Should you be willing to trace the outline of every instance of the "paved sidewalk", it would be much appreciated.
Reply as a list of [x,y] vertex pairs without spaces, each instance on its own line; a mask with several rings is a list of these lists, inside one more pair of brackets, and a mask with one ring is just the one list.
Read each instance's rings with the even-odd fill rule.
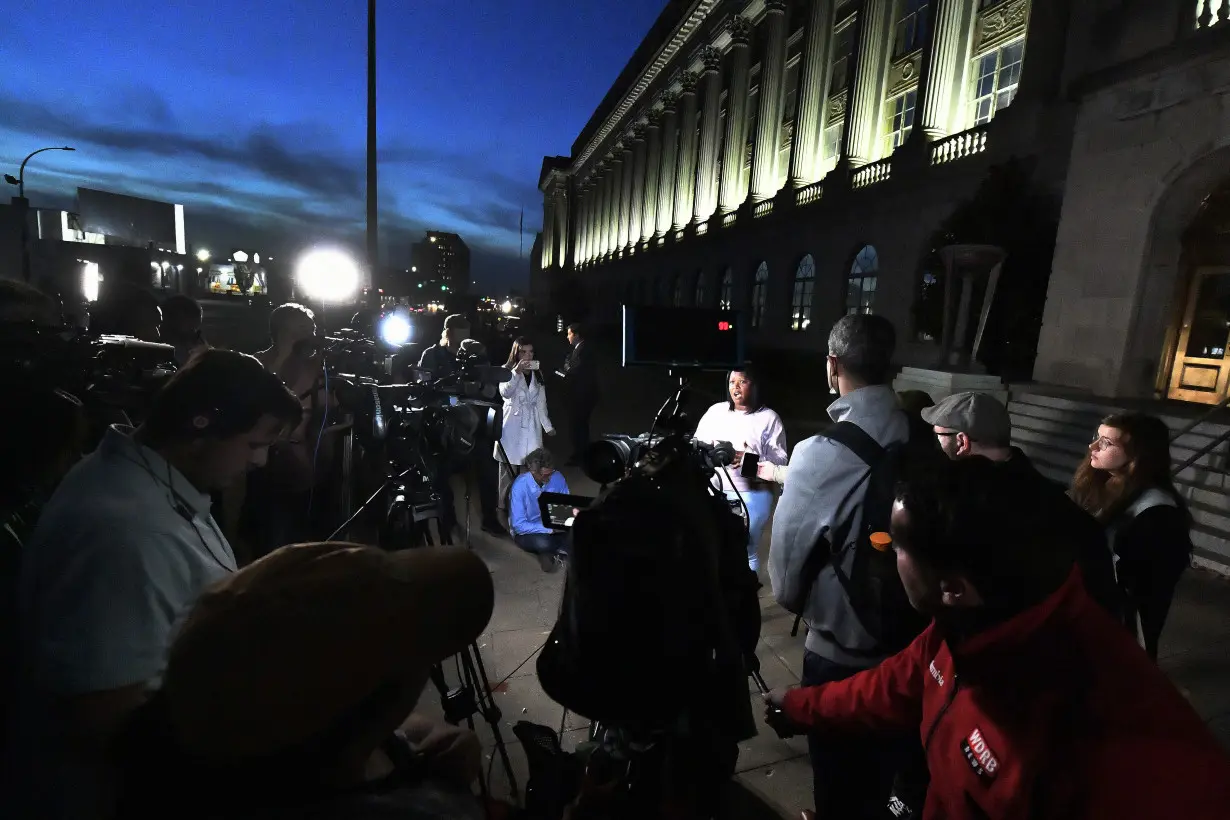
[[[564,749],[568,751],[585,738],[588,721],[565,711],[544,694],[536,680],[535,657],[556,617],[564,575],[543,573],[534,558],[520,552],[510,541],[490,538],[479,530],[476,509],[472,511],[472,546],[490,566],[496,587],[496,607],[489,629],[478,642],[503,716],[499,727],[511,754],[518,783],[523,793],[527,775],[524,756],[512,735],[513,724],[526,720],[564,730]],[[1230,748],[1230,581],[1193,569],[1183,579],[1162,640],[1161,664],[1226,746]],[[804,739],[781,740],[767,730],[741,745],[737,783],[771,810],[766,816],[794,817],[811,803],[811,778]],[[670,392],[671,382],[664,372],[621,371],[613,367],[604,373],[604,400],[594,416],[594,435],[610,432],[641,432],[649,428],[653,413]],[[802,671],[803,638],[788,635],[794,618],[773,602],[767,583],[761,594],[762,637],[758,650],[764,676],[771,687],[796,684]],[[598,489],[575,469],[564,470],[572,491],[592,495]],[[496,794],[508,794],[501,764],[497,760],[492,778]],[[550,395],[552,415],[560,425],[566,418],[559,395]],[[540,340],[540,358],[549,364],[563,351],[546,352],[551,340]],[[548,444],[565,450],[556,455],[567,456],[566,429]],[[478,726],[488,754],[492,753],[491,729]],[[429,711],[439,709],[434,691],[429,691],[423,707]],[[749,693],[760,715],[759,700],[749,682]],[[759,817],[754,805],[739,816]],[[767,531],[761,553],[767,555],[769,535]],[[647,685],[652,685],[652,670],[646,670]],[[791,446],[799,439],[791,432]],[[697,400],[697,412],[706,404]]]

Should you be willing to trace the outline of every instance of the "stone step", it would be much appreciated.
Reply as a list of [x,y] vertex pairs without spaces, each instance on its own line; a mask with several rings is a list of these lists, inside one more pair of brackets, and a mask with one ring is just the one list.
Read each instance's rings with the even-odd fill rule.
[[[1110,414],[1128,412],[1129,409],[1106,400],[1070,398],[1029,392],[1028,388],[1011,391],[1011,401],[1027,405],[1064,411],[1069,417],[1080,417],[1082,422],[1092,420],[1094,429],[1100,419]],[[1230,430],[1230,409],[1226,409],[1209,420],[1202,421],[1196,430],[1200,433],[1216,438]],[[1163,419],[1172,430],[1177,431],[1185,428],[1195,420],[1195,416],[1187,417],[1167,413],[1167,406],[1159,404],[1158,408],[1148,411]]]

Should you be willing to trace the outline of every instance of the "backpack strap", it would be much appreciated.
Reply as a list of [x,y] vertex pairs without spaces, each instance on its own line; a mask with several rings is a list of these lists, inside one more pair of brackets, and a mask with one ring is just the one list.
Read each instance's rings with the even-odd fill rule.
[[1124,516],[1128,518],[1134,518],[1148,509],[1161,506],[1177,507],[1175,500],[1168,494],[1162,490],[1155,487],[1146,490],[1130,505],[1124,510]]
[[[859,426],[850,421],[841,421],[832,425],[819,435],[847,448],[867,466],[867,470],[859,481],[850,491],[851,496],[864,485],[871,475],[871,471],[887,451]],[[801,609],[806,610],[806,603],[810,598],[812,588],[834,552],[844,545],[853,522],[847,521],[838,524],[814,546],[803,567],[802,604]],[[843,588],[849,589],[848,580],[834,563],[834,569]],[[802,611],[796,615],[791,635],[796,637],[803,615]]]

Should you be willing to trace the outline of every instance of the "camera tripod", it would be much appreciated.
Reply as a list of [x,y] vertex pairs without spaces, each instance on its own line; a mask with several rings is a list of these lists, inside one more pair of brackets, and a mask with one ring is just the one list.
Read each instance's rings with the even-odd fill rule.
[[[409,469],[388,477],[381,487],[326,540],[335,539],[367,508],[383,495],[389,499],[380,538],[382,547],[395,550],[437,545],[453,546],[452,529],[446,525],[440,495],[419,475],[421,487],[407,486],[406,478],[416,471]],[[476,728],[475,715],[481,717],[491,729],[494,746],[504,768],[513,800],[519,801],[519,789],[500,727],[502,712],[495,702],[490,681],[477,644],[473,642],[452,657],[457,674],[457,687],[450,688],[445,673],[446,660],[432,665],[428,676],[439,695],[446,722],[455,726],[465,721],[471,732]],[[490,765],[487,777],[480,777],[480,788],[484,798],[489,797]],[[469,543],[469,509],[470,493],[467,481],[466,494],[466,542]],[[399,543],[388,543],[389,536],[398,536]],[[434,521],[436,530],[434,538],[431,529]]]

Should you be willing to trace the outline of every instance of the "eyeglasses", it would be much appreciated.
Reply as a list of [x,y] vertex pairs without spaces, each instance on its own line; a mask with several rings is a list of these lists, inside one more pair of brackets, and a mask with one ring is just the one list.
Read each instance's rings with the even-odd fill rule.
[[1093,440],[1089,446],[1090,450],[1102,450],[1120,446],[1120,442],[1104,437],[1098,437]]

